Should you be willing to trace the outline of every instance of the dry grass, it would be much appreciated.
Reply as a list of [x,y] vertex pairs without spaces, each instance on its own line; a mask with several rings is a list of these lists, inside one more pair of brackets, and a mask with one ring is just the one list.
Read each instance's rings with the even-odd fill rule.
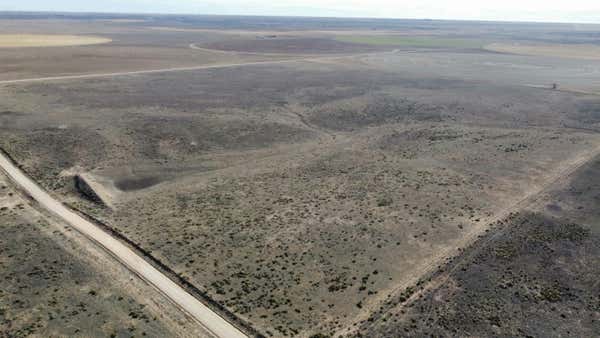
[[368,35],[336,36],[335,40],[343,42],[352,43],[372,45],[385,46],[412,47],[427,48],[481,48],[482,41],[478,39],[459,39],[433,36],[429,36],[415,35],[416,36],[407,35],[389,34],[391,35],[377,34],[370,34]]
[[31,34],[2,34],[0,37],[0,48],[10,48],[33,47],[46,47],[69,46],[90,45],[108,43],[112,41],[111,39],[101,37],[91,36],[63,35],[53,35]]
[[538,56],[552,56],[557,57],[590,60],[600,60],[600,46],[585,44],[568,45],[564,44],[536,44],[500,43],[494,43],[484,47],[487,50],[504,53]]

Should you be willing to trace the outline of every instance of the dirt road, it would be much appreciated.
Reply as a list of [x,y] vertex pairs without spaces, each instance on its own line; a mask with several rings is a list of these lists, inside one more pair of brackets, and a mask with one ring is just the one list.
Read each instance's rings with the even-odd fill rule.
[[299,61],[309,61],[309,59],[296,59],[275,60],[240,63],[226,64],[206,65],[187,67],[182,67],[158,69],[133,71],[122,72],[106,73],[85,74],[36,78],[32,78],[0,81],[0,85],[36,82],[56,81],[61,80],[86,79],[135,75],[173,72],[182,71],[187,71],[225,68],[258,65],[262,65],[287,63]]
[[[475,252],[468,256],[461,256],[461,248],[466,248],[478,240],[485,231],[492,228],[494,224],[508,217],[512,214],[525,209],[535,203],[540,196],[565,181],[571,178],[573,174],[594,159],[600,156],[600,144],[592,149],[576,156],[562,165],[557,171],[548,174],[544,184],[532,188],[510,205],[491,216],[482,219],[481,225],[475,226],[450,248],[440,251],[435,255],[423,261],[421,265],[413,275],[397,285],[390,292],[382,292],[378,299],[377,304],[384,304],[390,297],[400,294],[409,287],[415,287],[420,279],[433,273],[451,257],[458,258],[453,264],[454,268],[437,276],[423,285],[399,306],[410,305],[427,291],[438,288],[446,282],[453,271],[461,265],[457,262],[465,261],[477,253]],[[486,243],[501,235],[507,228],[499,228],[494,235],[487,239],[480,248],[486,248]],[[357,328],[353,326],[344,328],[338,331],[335,336],[352,333]],[[357,317],[356,322],[367,319],[372,313],[366,310]]]
[[316,57],[301,57],[278,60],[272,60],[248,62],[224,64],[201,65],[197,66],[168,68],[120,72],[71,75],[48,77],[32,78],[8,80],[4,80],[0,81],[0,85],[54,81],[66,80],[87,79],[126,76],[150,74],[186,71],[202,70],[219,69],[259,65],[269,65],[290,63],[297,62],[328,61],[346,58],[359,57],[365,57],[382,54],[399,53],[398,49],[390,52],[367,53],[350,55],[322,56]]
[[82,234],[98,244],[114,256],[128,268],[162,293],[201,324],[204,328],[216,337],[238,338],[247,337],[246,335],[226,320],[205,305],[154,267],[128,247],[104,231],[96,225],[85,219],[66,207],[47,193],[28,177],[8,159],[5,155],[0,152],[0,168],[41,206],[59,217]]

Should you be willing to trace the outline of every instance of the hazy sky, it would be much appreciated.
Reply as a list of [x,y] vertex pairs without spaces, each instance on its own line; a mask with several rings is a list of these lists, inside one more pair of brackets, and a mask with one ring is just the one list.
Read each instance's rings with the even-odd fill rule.
[[600,0],[389,0],[180,0],[104,0],[96,1],[74,0],[0,0],[0,10],[114,12],[163,13],[267,15],[378,17],[408,18],[457,19],[536,21],[573,22],[589,22],[600,23]]

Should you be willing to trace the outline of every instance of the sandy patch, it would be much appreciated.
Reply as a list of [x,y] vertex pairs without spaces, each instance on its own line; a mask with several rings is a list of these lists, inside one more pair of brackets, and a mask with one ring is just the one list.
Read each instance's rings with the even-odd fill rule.
[[92,36],[62,35],[52,35],[30,34],[0,34],[0,48],[10,48],[33,47],[45,47],[68,46],[73,46],[88,45],[108,43],[112,41],[111,39],[107,38]]

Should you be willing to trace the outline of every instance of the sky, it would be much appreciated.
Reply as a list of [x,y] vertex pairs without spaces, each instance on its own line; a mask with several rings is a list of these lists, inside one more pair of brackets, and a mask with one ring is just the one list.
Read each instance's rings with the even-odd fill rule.
[[109,0],[93,1],[71,0],[18,0],[0,0],[0,10],[19,11],[58,11],[81,12],[142,13],[211,14],[248,15],[322,16],[350,17],[450,19],[516,21],[569,22],[581,22],[600,23],[600,0],[419,0]]

